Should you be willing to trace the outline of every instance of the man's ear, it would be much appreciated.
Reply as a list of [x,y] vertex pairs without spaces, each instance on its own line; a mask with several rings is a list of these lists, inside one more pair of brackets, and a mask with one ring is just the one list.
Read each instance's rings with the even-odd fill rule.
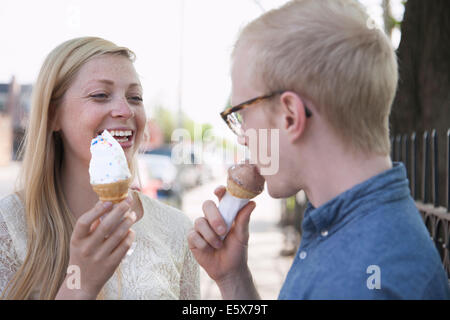
[[302,99],[295,93],[287,91],[281,95],[281,102],[282,118],[283,124],[282,129],[285,130],[291,141],[292,142],[296,141],[303,133],[305,129],[306,123],[306,117],[305,106]]

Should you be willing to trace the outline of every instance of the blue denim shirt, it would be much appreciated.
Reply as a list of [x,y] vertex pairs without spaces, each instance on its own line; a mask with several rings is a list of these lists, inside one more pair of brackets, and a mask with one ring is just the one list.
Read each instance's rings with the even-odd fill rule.
[[402,163],[394,163],[392,168],[346,191],[318,208],[309,204],[303,219],[301,244],[279,295],[279,299],[450,299],[450,291],[447,277],[438,253],[410,194],[405,168]]

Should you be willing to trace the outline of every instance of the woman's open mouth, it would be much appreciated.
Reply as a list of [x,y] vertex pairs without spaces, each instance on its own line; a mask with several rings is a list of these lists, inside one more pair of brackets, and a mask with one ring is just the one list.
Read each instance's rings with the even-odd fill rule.
[[111,130],[110,132],[111,134],[119,143],[124,142],[130,141],[133,133],[132,130]]
[[[115,139],[122,147],[123,148],[128,148],[132,146],[133,145],[134,131],[130,129],[106,129]],[[101,131],[96,134],[100,134],[104,131],[102,129]]]

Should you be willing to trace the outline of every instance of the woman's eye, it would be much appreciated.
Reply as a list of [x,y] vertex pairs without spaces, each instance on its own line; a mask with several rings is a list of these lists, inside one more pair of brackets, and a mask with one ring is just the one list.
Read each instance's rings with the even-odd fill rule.
[[98,94],[94,94],[90,95],[90,97],[95,99],[98,100],[104,100],[108,98],[108,95],[104,93],[96,93]]
[[128,98],[131,100],[137,102],[143,102],[143,98],[140,96],[132,96]]

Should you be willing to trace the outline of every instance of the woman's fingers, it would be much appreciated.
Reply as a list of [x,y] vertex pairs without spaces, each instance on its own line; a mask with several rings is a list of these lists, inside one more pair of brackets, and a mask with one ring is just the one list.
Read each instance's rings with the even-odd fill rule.
[[77,239],[81,239],[89,235],[91,228],[92,224],[103,215],[111,210],[113,206],[111,202],[103,202],[99,201],[95,206],[95,207],[78,218],[77,222],[73,232],[73,236]]
[[127,234],[119,244],[110,255],[108,259],[112,266],[113,265],[118,265],[123,258],[131,247],[133,242],[135,238],[135,234],[134,230],[130,229],[127,233]]
[[97,228],[101,221],[101,218],[96,219],[92,224],[91,224],[89,232],[91,233],[92,232]]
[[137,217],[135,212],[133,211],[126,217],[123,220],[113,233],[105,240],[100,250],[100,254],[103,256],[108,256],[121,242],[127,235],[131,227],[136,221]]
[[116,229],[120,224],[125,215],[130,208],[128,201],[123,201],[118,204],[114,206],[110,213],[104,217],[92,234],[92,240],[94,244],[99,244],[103,242],[105,238],[110,236]]

